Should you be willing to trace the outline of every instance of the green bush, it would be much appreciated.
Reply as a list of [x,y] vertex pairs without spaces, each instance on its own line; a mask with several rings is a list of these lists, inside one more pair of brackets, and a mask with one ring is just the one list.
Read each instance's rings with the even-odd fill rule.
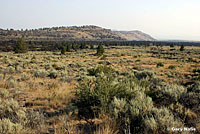
[[9,96],[9,92],[8,91],[4,89],[0,89],[0,98],[7,98]]
[[200,82],[197,82],[193,84],[190,90],[192,92],[200,93]]
[[44,121],[44,117],[43,114],[40,113],[35,111],[28,110],[25,108],[19,105],[17,101],[12,98],[10,98],[9,93],[7,90],[0,90],[0,133],[3,134],[15,134],[22,133],[27,129],[31,128],[34,129],[39,128]]
[[60,65],[62,64],[57,64],[55,63],[51,65],[53,66],[52,67],[56,70],[65,70],[65,66]]
[[134,72],[135,77],[139,80],[145,79],[149,79],[155,77],[155,72],[146,70],[145,71],[137,72],[139,71]]
[[157,68],[160,67],[164,67],[164,64],[160,62],[158,63],[157,64]]
[[58,77],[58,73],[55,71],[53,71],[49,73],[48,77],[50,77],[52,79],[56,79]]
[[153,101],[154,101],[159,104],[166,105],[171,105],[169,104],[178,102],[182,95],[187,92],[187,89],[181,86],[170,84],[172,85],[167,84],[163,84],[165,85],[161,85],[154,88],[150,90],[149,90],[147,94],[151,97],[152,97]]
[[22,122],[24,121],[26,117],[25,116],[25,109],[19,106],[17,101],[16,101],[11,98],[12,99],[7,99],[3,101],[1,99],[0,102],[0,116],[1,120],[3,118],[7,118],[9,119],[13,122]]
[[171,131],[173,130],[169,130],[173,127],[178,128],[182,128],[184,127],[183,123],[179,120],[176,120],[174,117],[173,113],[170,112],[169,109],[161,107],[162,108],[155,108],[153,109],[151,114],[147,116],[143,119],[143,125],[144,123],[143,129],[144,127],[144,133],[158,133],[167,134],[171,132],[169,131],[173,132]]
[[44,70],[36,70],[34,73],[34,77],[44,78],[48,76],[48,72],[47,72]]
[[172,65],[168,66],[168,68],[174,70],[172,69],[176,69],[176,66]]
[[18,40],[15,47],[14,48],[14,52],[17,53],[24,53],[28,52],[28,46],[22,38],[18,39]]
[[6,72],[9,74],[14,74],[15,72],[15,68],[11,66],[7,67],[9,68],[6,68]]
[[137,92],[136,97],[131,100],[130,103],[130,108],[131,114],[133,117],[134,118],[139,116],[143,116],[150,111],[151,111],[153,107],[153,103],[152,99],[148,96],[146,96],[141,90]]
[[89,69],[88,68],[88,72],[90,76],[96,76],[102,73],[107,74],[113,74],[114,73],[114,69],[110,66],[99,65],[98,67]]
[[23,132],[23,126],[22,125],[18,123],[14,123],[9,120],[11,119],[3,118],[5,119],[0,119],[0,133],[3,134],[18,134]]
[[26,122],[25,126],[32,129],[40,129],[42,125],[43,124],[44,124],[45,119],[44,115],[40,112],[39,111],[27,110],[26,115]]
[[135,93],[135,97],[134,97],[130,100],[128,100],[124,98],[120,99],[114,98],[110,105],[110,110],[109,112],[112,117],[119,123],[120,123],[120,130],[124,130],[121,132],[124,133],[128,134],[133,130],[136,128],[142,128],[141,119],[142,118],[144,118],[146,114],[150,113],[153,108],[153,102],[150,97],[146,96],[142,91],[142,89],[138,89],[137,93],[136,91]]
[[184,50],[184,45],[181,45],[180,50],[180,51],[184,51],[185,49]]
[[23,72],[23,68],[19,65],[18,64],[15,68],[15,71],[18,73],[22,73]]
[[104,51],[103,45],[101,43],[97,48],[97,50],[96,55],[99,56],[103,55]]
[[90,46],[90,49],[94,49],[94,45],[92,43]]
[[181,104],[182,104],[191,109],[194,109],[194,111],[200,111],[199,106],[200,98],[200,94],[195,92],[190,92],[186,93],[182,95],[180,100]]
[[63,46],[61,48],[61,54],[63,54],[63,56],[66,52],[66,48],[67,47]]
[[127,102],[124,98],[119,99],[115,97],[114,98],[109,107],[110,108],[109,113],[111,116],[112,117],[116,120],[117,123],[121,123],[119,124],[121,132],[122,133],[126,133],[124,134],[128,133],[126,134],[130,133],[130,125],[129,106]]
[[194,69],[193,72],[196,73],[200,73],[200,68],[196,68],[198,69]]
[[66,82],[70,83],[73,79],[68,76],[62,76],[60,79],[61,82]]
[[15,88],[17,83],[16,79],[15,78],[11,76],[12,77],[9,77],[6,81],[6,87],[7,89],[11,88]]
[[138,59],[134,62],[140,62],[142,60]]
[[25,81],[31,79],[26,75],[28,74],[23,73],[21,76],[20,80],[23,81]]
[[133,97],[134,95],[134,91],[131,91],[129,88],[128,84],[121,82],[115,82],[112,76],[108,75],[98,75],[96,78],[91,80],[87,79],[83,79],[78,88],[79,89],[76,93],[75,106],[77,106],[79,111],[79,115],[82,116],[89,118],[92,117],[97,116],[101,113],[103,112],[107,113],[109,110],[109,105],[115,97],[120,98],[126,98],[127,100]]

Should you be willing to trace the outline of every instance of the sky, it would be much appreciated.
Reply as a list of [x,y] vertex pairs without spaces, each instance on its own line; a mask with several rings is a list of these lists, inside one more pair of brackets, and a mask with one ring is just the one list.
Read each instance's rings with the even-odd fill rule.
[[200,0],[0,0],[0,28],[5,29],[9,28],[18,29],[32,29],[46,27],[65,26],[69,26],[96,25],[101,27],[110,29],[115,30],[125,30],[129,31],[134,30],[139,30],[151,35],[155,38],[159,40],[193,40],[200,41]]

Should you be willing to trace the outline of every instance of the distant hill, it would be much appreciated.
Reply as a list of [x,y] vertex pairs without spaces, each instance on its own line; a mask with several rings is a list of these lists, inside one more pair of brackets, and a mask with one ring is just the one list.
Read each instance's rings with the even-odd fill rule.
[[155,39],[149,35],[140,31],[114,31],[114,33],[127,40],[131,40],[142,41],[155,41]]
[[81,27],[76,26],[73,26],[69,27],[59,27],[45,28],[26,30],[12,30],[14,29],[6,30],[0,29],[0,41],[16,40],[21,37],[25,38],[28,41],[75,41],[73,40],[80,41],[125,41],[129,40],[144,41],[151,41],[155,40],[149,35],[139,31],[114,31],[96,26],[79,26]]

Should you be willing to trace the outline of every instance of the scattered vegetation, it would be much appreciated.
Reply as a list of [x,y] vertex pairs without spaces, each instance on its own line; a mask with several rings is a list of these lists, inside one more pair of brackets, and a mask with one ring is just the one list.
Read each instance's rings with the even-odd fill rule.
[[[22,54],[16,54],[12,52],[0,52],[0,133],[4,134],[11,133],[29,134],[46,133],[48,134],[53,133],[61,134],[68,133],[84,134],[83,133],[108,134],[121,134],[148,133],[152,134],[157,133],[182,133],[178,131],[175,132],[171,130],[172,127],[181,128],[192,128],[193,130],[184,133],[199,133],[200,125],[199,126],[200,114],[199,104],[200,92],[200,85],[199,80],[200,76],[199,65],[199,48],[185,46],[184,51],[179,50],[179,45],[174,44],[174,47],[166,46],[107,46],[103,45],[103,53],[99,52],[101,55],[96,56],[98,49],[90,49],[90,43],[83,43],[82,47],[77,42],[70,42],[72,43],[60,43],[60,48],[53,51],[32,51]],[[62,46],[66,47],[67,54],[61,54]],[[70,53],[67,49],[68,44],[70,47]]]

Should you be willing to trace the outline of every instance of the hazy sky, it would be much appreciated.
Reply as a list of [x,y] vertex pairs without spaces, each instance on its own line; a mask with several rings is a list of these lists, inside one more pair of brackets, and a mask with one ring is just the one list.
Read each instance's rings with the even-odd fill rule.
[[140,30],[151,35],[157,39],[173,39],[196,40],[200,40],[200,0],[0,0],[0,28],[6,29],[8,28],[21,29],[25,29],[47,27],[57,26],[88,25],[95,25],[116,30]]

